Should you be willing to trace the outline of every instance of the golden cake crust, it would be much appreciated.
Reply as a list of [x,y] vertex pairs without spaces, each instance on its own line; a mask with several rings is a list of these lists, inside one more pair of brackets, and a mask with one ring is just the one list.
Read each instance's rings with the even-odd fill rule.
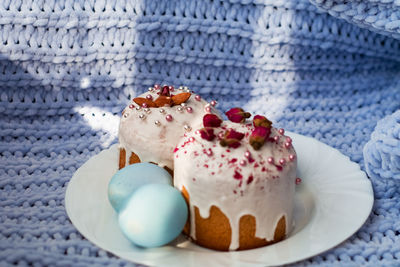
[[[194,215],[196,239],[192,241],[201,246],[221,251],[228,251],[231,243],[232,230],[228,219],[224,213],[217,207],[213,205],[210,210],[210,216],[206,218],[201,217],[199,210],[196,206],[194,209]],[[280,241],[285,238],[286,228],[286,221],[284,216],[281,217],[275,230],[273,240],[268,241],[265,239],[258,238],[255,236],[256,230],[256,220],[254,216],[250,215],[245,215],[240,218],[239,225],[239,246],[238,250],[243,250],[256,248],[272,244]],[[189,207],[190,197],[185,187],[182,187],[182,193]],[[190,217],[183,231],[183,234],[190,235]]]

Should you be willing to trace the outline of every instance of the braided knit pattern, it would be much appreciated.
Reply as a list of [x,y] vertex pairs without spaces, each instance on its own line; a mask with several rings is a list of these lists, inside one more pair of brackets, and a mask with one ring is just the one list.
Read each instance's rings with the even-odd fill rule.
[[323,10],[327,11],[331,15],[345,20],[358,26],[369,29],[376,32],[390,36],[397,39],[400,39],[400,0],[362,0],[364,1],[356,0],[347,1],[339,0],[309,0]]
[[[123,266],[131,264],[100,249],[81,236],[68,219],[64,206],[64,194],[71,176],[87,160],[116,141],[119,113],[133,97],[155,83],[188,86],[208,100],[216,99],[222,112],[233,106],[241,106],[250,112],[267,115],[279,127],[313,137],[338,149],[364,168],[363,149],[379,120],[400,108],[400,41],[356,26],[331,16],[306,0],[279,1],[251,0],[158,1],[142,0],[3,0],[0,4],[0,266],[18,265],[49,266]],[[376,179],[372,177],[376,201],[371,215],[363,227],[344,243],[320,255],[295,264],[299,266],[362,265],[380,266],[400,264],[400,183],[393,179]]]
[[378,122],[377,126],[372,134],[371,139],[364,147],[364,156],[366,169],[369,176],[378,179],[378,177],[400,179],[400,110],[386,117]]

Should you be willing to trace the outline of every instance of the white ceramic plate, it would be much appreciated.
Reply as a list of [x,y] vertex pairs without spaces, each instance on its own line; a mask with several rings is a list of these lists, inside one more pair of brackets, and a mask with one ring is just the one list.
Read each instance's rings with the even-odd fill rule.
[[118,150],[115,145],[93,157],[77,170],[69,183],[65,198],[65,206],[70,219],[75,227],[89,240],[101,248],[110,252],[122,258],[138,263],[156,266],[214,266],[218,265],[229,266],[255,266],[278,265],[295,262],[321,253],[341,243],[357,231],[366,220],[372,208],[373,202],[373,193],[371,183],[360,169],[358,165],[336,150],[314,139],[293,133],[287,133],[292,137],[294,146],[298,155],[298,176],[302,178],[302,183],[296,187],[295,228],[286,240],[270,246],[251,250],[236,252],[220,252],[202,248],[188,241],[181,236],[172,244],[160,248],[144,249],[132,245],[122,234],[118,227],[117,216],[108,201],[107,194],[108,182],[117,170]]

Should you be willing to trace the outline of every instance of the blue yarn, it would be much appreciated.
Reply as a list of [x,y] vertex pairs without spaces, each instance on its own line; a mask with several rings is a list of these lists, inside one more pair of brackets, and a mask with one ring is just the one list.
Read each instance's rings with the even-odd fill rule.
[[327,11],[331,15],[343,19],[356,25],[398,39],[400,39],[400,1],[396,0],[365,0],[361,1],[353,0],[348,1],[332,0],[309,0],[323,10]]
[[[339,1],[295,0],[290,1],[240,0],[171,1],[67,0],[7,1],[0,2],[0,266],[16,265],[53,266],[85,266],[130,265],[126,262],[96,247],[80,235],[68,219],[64,206],[64,194],[71,176],[86,160],[117,141],[115,124],[128,101],[155,83],[188,86],[209,100],[216,99],[222,112],[233,106],[241,106],[250,112],[267,115],[279,127],[313,137],[336,148],[366,169],[376,166],[369,174],[374,187],[375,201],[373,212],[363,227],[338,247],[295,265],[332,266],[393,266],[400,265],[400,185],[398,179],[375,179],[374,174],[390,176],[388,171],[393,170],[399,160],[388,160],[396,150],[378,129],[392,129],[390,122],[384,120],[376,127],[377,139],[369,139],[378,121],[400,109],[400,53],[398,0],[346,1],[339,5]],[[367,141],[365,161],[362,152]]]
[[364,155],[366,170],[368,174],[371,178],[387,178],[400,179],[400,110],[399,110],[393,114],[386,117],[379,121],[374,131],[371,136],[371,140],[366,144],[363,151]]

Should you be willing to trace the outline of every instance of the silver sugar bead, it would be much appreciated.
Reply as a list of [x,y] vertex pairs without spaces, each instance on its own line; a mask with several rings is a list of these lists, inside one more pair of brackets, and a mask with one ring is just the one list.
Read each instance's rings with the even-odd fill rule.
[[183,107],[187,107],[185,106],[188,104],[184,103],[179,104]]
[[149,113],[152,111],[148,108],[146,108],[145,107],[144,112]]
[[153,87],[149,87],[148,90],[149,91],[153,91],[155,89]]
[[166,111],[164,109],[160,109],[159,111],[160,113],[164,113]]
[[138,106],[134,109],[139,110],[142,108],[139,106]]
[[155,123],[155,125],[159,126],[160,125],[160,121],[158,120],[157,120],[153,123]]
[[145,115],[144,114],[140,114],[139,117],[139,118],[143,120],[144,118],[145,120]]
[[183,110],[183,108],[182,107],[178,107],[177,110],[178,112],[182,112]]
[[187,131],[191,131],[192,130],[191,126],[187,125],[184,125],[184,129]]

